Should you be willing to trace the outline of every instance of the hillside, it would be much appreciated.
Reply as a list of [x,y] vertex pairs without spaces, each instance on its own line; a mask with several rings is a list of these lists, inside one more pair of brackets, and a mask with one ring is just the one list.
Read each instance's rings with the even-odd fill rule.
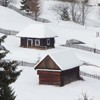
[[34,23],[38,23],[34,21],[19,14],[12,10],[5,7],[0,6],[0,28],[8,29],[13,30],[20,31],[21,30],[28,25]]
[[[100,25],[100,16],[99,18],[100,14],[99,11],[100,13],[100,6],[99,8],[98,3],[100,3],[100,1],[98,0],[89,0],[88,4],[86,5],[90,5],[88,8],[88,10],[87,17],[85,23],[86,26],[99,27]],[[40,16],[39,17],[48,19],[49,20],[54,23],[60,23],[60,19],[58,18],[60,18],[58,14],[54,11],[51,9],[56,5],[62,4],[62,2],[59,2],[55,0],[42,0],[42,11],[40,12],[42,12]],[[12,4],[18,8],[20,8],[21,4],[20,3],[21,0],[17,0],[17,2],[13,3]]]

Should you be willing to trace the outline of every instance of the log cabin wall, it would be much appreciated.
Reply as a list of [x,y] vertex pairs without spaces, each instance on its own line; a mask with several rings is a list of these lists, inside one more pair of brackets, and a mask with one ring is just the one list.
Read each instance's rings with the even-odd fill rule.
[[69,83],[74,81],[79,80],[80,77],[79,72],[79,65],[78,67],[64,71],[62,71],[62,86]]
[[60,86],[64,86],[64,85],[74,81],[79,80],[80,76],[79,75],[79,67],[78,67],[64,71],[59,72],[61,71],[57,72],[58,71],[50,71],[38,70],[37,74],[39,75],[39,84],[55,85]]
[[60,86],[61,84],[61,72],[47,71],[39,71],[38,69],[39,79],[39,84],[53,85],[57,85]]
[[20,46],[23,47],[27,47],[27,38],[21,38],[21,41]]
[[[27,38],[21,37],[21,42],[20,46],[23,47],[27,47],[27,41],[27,40],[31,39],[29,40],[32,40],[32,45],[31,46],[29,45],[28,47],[31,48],[29,47],[34,48],[34,47],[45,48],[54,48],[54,44],[55,42],[54,38]],[[40,40],[40,45],[38,46],[35,45],[35,41],[36,39]],[[50,39],[50,45],[47,44],[47,39]]]

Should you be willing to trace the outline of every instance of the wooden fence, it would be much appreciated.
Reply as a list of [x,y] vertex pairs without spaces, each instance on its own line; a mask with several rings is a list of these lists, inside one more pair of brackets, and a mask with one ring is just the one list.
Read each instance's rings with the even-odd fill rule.
[[7,61],[8,62],[12,62],[12,61],[16,62],[19,66],[23,66],[34,67],[37,62],[36,63],[32,63],[24,61],[17,60],[5,59],[0,60],[3,62]]
[[89,62],[83,61],[82,60],[83,64],[83,65],[90,66],[92,66],[100,68],[100,66]]
[[98,75],[97,75],[93,74],[95,75],[84,72],[80,71],[80,75],[81,75],[89,77],[100,80],[100,76]]
[[83,45],[78,44],[66,43],[67,44],[61,46],[64,46],[74,48],[75,48],[79,49],[84,50],[95,53],[100,54],[100,50],[95,48],[90,47]]
[[35,63],[31,63],[23,61],[17,61],[19,66],[23,66],[34,67]]
[[12,30],[8,30],[6,29],[0,28],[0,33],[2,33],[6,35],[15,35],[19,32],[17,31]]

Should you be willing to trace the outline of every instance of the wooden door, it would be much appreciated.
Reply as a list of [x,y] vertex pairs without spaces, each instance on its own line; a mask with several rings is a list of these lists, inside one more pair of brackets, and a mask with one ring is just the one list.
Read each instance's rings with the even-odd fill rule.
[[27,47],[32,47],[33,44],[33,40],[31,39],[27,39]]

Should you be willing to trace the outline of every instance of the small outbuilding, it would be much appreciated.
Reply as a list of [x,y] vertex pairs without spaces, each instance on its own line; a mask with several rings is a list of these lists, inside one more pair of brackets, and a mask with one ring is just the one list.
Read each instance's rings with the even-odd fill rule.
[[39,84],[44,84],[53,85],[64,86],[64,85],[69,83],[80,79],[79,70],[79,66],[83,64],[82,63],[76,56],[72,51],[66,50],[67,51],[59,52],[55,53],[46,55],[44,58],[43,58],[36,64],[35,68],[37,71],[38,76],[39,74]]
[[41,23],[42,24],[32,24],[17,34],[16,36],[20,37],[20,45],[21,47],[34,48],[40,48],[45,49],[50,48],[54,48],[55,46],[54,47],[55,41],[55,37],[57,37],[57,35],[52,31],[48,25],[49,24],[45,24]]
[[67,44],[85,44],[85,43],[79,40],[73,39],[69,39],[71,40],[67,40],[66,43]]

